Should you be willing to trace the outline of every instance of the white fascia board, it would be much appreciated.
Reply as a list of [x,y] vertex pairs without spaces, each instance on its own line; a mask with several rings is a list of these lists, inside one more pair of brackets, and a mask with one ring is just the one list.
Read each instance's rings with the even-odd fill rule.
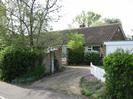
[[109,46],[114,46],[119,45],[120,47],[120,45],[124,46],[125,44],[125,46],[129,45],[133,45],[133,41],[110,41],[108,42],[104,42],[104,45]]

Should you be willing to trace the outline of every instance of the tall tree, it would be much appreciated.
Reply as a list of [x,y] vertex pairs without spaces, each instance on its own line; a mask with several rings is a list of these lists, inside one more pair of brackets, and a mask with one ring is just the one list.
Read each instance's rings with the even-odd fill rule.
[[87,11],[89,12],[81,11],[83,12],[79,15],[77,15],[73,21],[75,22],[73,23],[78,23],[80,25],[85,25],[89,27],[90,26],[96,22],[100,20],[101,16],[101,15],[93,12]]
[[44,1],[43,3],[45,4],[40,4],[39,1],[41,0],[6,0],[5,6],[6,5],[7,16],[9,20],[9,26],[11,31],[13,31],[12,34],[14,35],[16,33],[23,35],[27,34],[29,38],[29,42],[31,47],[35,46],[34,45],[34,40],[38,41],[38,38],[41,32],[47,31],[49,28],[49,22],[50,22],[54,20],[58,20],[59,17],[58,14],[57,14],[61,6],[58,5],[58,0],[42,0]]

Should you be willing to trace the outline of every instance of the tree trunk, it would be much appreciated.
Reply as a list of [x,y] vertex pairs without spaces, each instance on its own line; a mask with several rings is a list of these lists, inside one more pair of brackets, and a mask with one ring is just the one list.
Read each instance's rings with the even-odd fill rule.
[[33,39],[33,35],[31,35],[29,36],[30,42],[30,47],[33,47],[34,45]]

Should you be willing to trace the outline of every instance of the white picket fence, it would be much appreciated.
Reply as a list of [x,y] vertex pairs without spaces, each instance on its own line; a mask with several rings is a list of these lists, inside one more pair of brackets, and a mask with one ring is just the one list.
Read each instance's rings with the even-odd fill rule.
[[90,68],[91,74],[93,74],[98,80],[102,80],[100,81],[105,82],[105,76],[104,78],[105,72],[105,70],[96,66],[91,63],[90,64],[91,70]]

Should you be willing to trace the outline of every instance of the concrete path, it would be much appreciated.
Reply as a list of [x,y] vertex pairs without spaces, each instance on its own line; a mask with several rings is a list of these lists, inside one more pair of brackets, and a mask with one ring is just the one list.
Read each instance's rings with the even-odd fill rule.
[[67,67],[67,68],[64,72],[58,73],[48,77],[46,77],[34,83],[30,86],[26,86],[26,88],[23,88],[9,84],[2,82],[0,82],[0,95],[0,99],[2,99],[1,97],[5,97],[5,99],[87,99],[87,98],[81,95],[80,92],[79,84],[80,78],[90,72],[88,67]]

